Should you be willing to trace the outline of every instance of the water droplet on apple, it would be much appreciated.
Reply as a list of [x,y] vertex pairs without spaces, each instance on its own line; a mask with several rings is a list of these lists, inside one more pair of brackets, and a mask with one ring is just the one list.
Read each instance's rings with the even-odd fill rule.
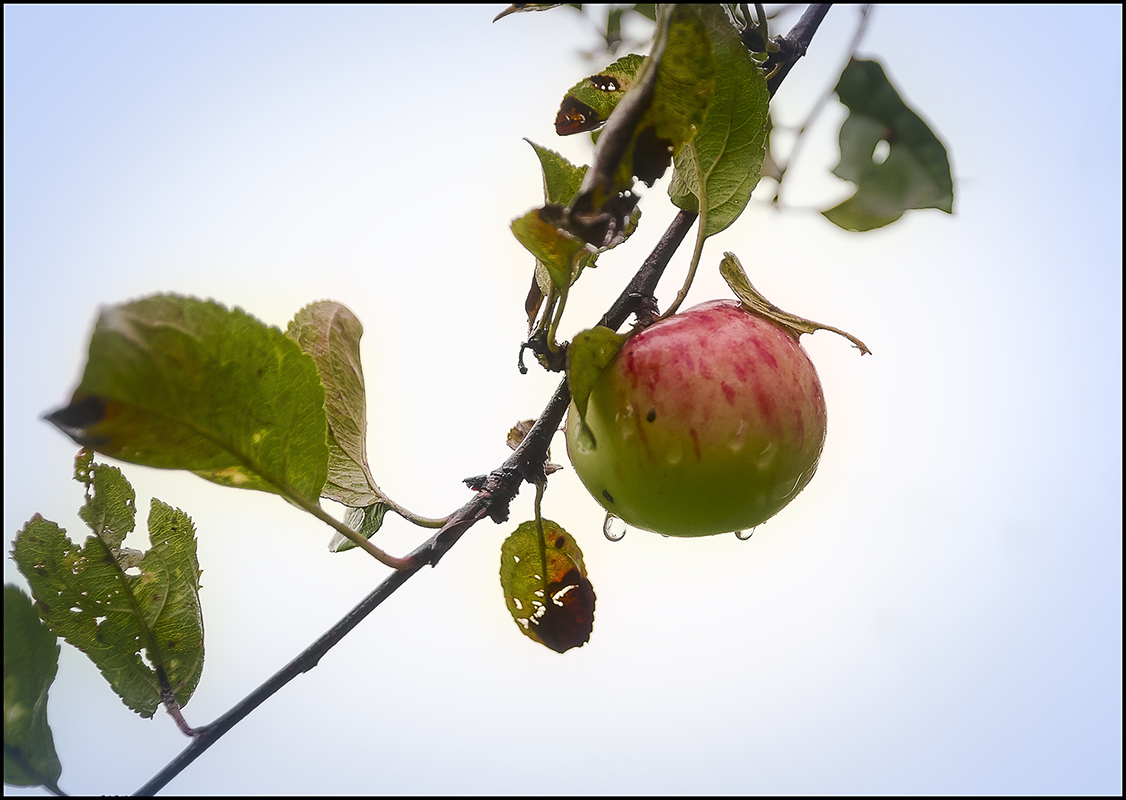
[[738,453],[743,449],[746,439],[748,428],[747,421],[744,419],[739,421],[739,426],[727,443],[727,445],[733,453]]
[[680,442],[674,439],[670,444],[667,453],[667,460],[670,465],[678,464],[683,458],[683,447]]
[[603,531],[606,538],[610,541],[614,542],[621,541],[624,537],[627,531],[626,525],[623,520],[610,513],[607,513],[603,527]]
[[757,528],[753,528],[748,531],[736,531],[735,534],[736,538],[742,541],[750,540]]
[[636,424],[634,423],[635,409],[633,403],[627,403],[623,412],[616,413],[615,418],[617,424],[623,440],[630,438],[635,432]]
[[773,441],[769,441],[757,455],[755,459],[756,466],[761,470],[765,470],[769,468],[775,459],[780,449],[777,443]]
[[804,473],[798,475],[792,484],[788,482],[782,484],[776,487],[774,493],[774,497],[779,500],[791,497],[796,494],[801,484]]

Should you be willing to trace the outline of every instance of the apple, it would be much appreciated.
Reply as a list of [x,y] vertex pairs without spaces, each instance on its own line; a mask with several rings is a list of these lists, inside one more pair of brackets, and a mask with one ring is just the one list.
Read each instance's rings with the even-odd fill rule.
[[569,408],[566,433],[569,458],[584,485],[607,511],[633,526],[670,536],[689,537],[750,530],[774,516],[806,486],[816,470],[826,435],[826,405],[817,372],[793,330],[744,308],[737,299],[706,302],[653,325],[627,340],[613,361],[600,373],[591,392],[585,419],[591,435],[585,435],[574,401]]

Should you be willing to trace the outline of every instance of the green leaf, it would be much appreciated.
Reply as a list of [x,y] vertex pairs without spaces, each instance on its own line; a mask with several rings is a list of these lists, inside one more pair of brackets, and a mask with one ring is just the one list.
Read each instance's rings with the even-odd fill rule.
[[571,393],[583,423],[584,434],[592,435],[585,424],[585,414],[592,389],[599,376],[613,361],[628,337],[604,326],[598,326],[575,335],[568,349],[567,377]]
[[578,260],[582,254],[589,252],[584,242],[559,227],[551,212],[557,207],[550,206],[540,209],[536,209],[513,221],[511,228],[518,241],[535,256],[547,271],[556,289],[561,292],[566,292],[572,283]]
[[289,324],[286,334],[313,358],[325,389],[325,407],[328,429],[328,477],[320,495],[351,507],[364,508],[381,499],[366,458],[366,397],[359,345],[363,330],[358,318],[342,304],[332,301],[320,301],[304,307]]
[[579,193],[564,219],[569,232],[600,248],[617,238],[638,199],[631,192],[634,176],[651,186],[667,169],[673,156],[695,135],[706,114],[713,96],[715,64],[711,44],[703,21],[693,7],[680,5],[661,11],[653,51],[606,124],[596,148],[594,163],[586,174]]
[[[351,507],[346,511],[344,523],[369,540],[380,529],[388,507],[384,502],[376,502],[364,508]],[[357,545],[341,533],[336,532],[331,541],[329,547],[330,552],[343,552],[354,549]]]
[[633,84],[646,56],[631,54],[619,59],[597,74],[588,77],[573,86],[564,97],[555,121],[556,132],[561,136],[594,130],[601,127],[617,106],[619,101]]
[[[715,98],[693,143],[704,177],[707,210],[704,235],[711,236],[729,227],[743,212],[760,177],[765,151],[769,98],[766,81],[721,7],[717,5],[702,5],[700,10],[712,42],[715,61]],[[675,172],[668,191],[674,204],[688,211],[699,211],[699,192],[695,167],[686,147],[674,159]]]
[[545,203],[563,206],[569,205],[577,193],[587,170],[587,166],[577,167],[558,153],[525,138],[524,140],[533,148],[540,162],[543,176]]
[[7,584],[4,591],[4,784],[23,786],[45,785],[59,794],[57,781],[61,774],[61,767],[47,718],[48,693],[57,673],[60,648],[56,637],[39,618],[29,597],[15,585]]
[[[541,222],[548,221],[560,228],[559,236],[569,248],[572,237],[558,221],[563,219],[565,212],[564,207],[571,203],[577,192],[588,167],[577,167],[556,152],[525,139],[534,149],[541,165],[546,205],[533,221],[521,223],[521,233],[516,237],[527,236],[533,245],[529,250],[536,255],[543,241],[535,233]],[[625,223],[621,236],[597,251],[579,252],[570,272],[568,287],[577,280],[583,269],[595,267],[598,254],[623,242],[635,231],[641,215],[641,211],[635,208]],[[544,297],[550,294],[554,279],[551,270],[537,257],[535,274],[525,306],[531,329]],[[553,267],[556,276],[560,279],[566,274],[563,258]],[[550,239],[551,233],[543,230],[539,232]],[[516,222],[512,230],[517,233]]]
[[[839,136],[841,157],[834,174],[857,185],[856,193],[839,205],[822,213],[833,223],[846,230],[867,231],[893,223],[909,209],[936,208],[952,214],[953,184],[946,148],[917,113],[905,104],[878,62],[852,59],[842,74],[835,90],[840,100],[851,112],[842,125]],[[885,154],[876,153],[881,141]]]
[[53,632],[87,654],[128,707],[148,719],[162,702],[162,692],[167,688],[181,707],[187,705],[200,679],[204,657],[202,614],[198,596],[200,572],[197,560],[194,525],[186,514],[154,499],[151,503],[148,524],[151,548],[144,553],[122,545],[134,525],[134,492],[117,468],[92,462],[92,454],[85,450],[76,461],[76,479],[87,486],[87,501],[79,513],[93,532],[82,548],[70,541],[63,529],[35,514],[15,540],[13,557],[31,587],[43,619]]
[[102,310],[92,336],[84,376],[69,405],[46,418],[85,447],[120,460],[158,468],[185,469],[222,485],[296,495],[315,501],[325,483],[329,464],[324,390],[314,362],[276,328],[267,326],[238,309],[229,310],[219,304],[173,295],[158,295]]
[[586,573],[581,551],[571,536],[553,521],[542,520],[542,531],[535,520],[523,523],[505,541],[502,547],[500,576],[507,606],[514,620],[525,635],[559,653],[586,643],[592,631],[595,601],[595,593]]

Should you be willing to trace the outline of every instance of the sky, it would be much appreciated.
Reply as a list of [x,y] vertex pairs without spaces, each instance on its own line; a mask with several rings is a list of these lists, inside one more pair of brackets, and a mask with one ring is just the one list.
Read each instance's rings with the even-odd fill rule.
[[[798,498],[745,542],[731,535],[678,541],[631,529],[619,543],[602,537],[603,513],[569,468],[551,476],[543,512],[577,537],[598,598],[589,644],[560,656],[523,637],[507,613],[498,579],[501,541],[532,513],[533,491],[521,491],[505,524],[479,523],[433,568],[416,575],[320,662],[243,721],[167,787],[166,794],[1122,793],[1122,8],[877,6],[861,45],[946,143],[955,177],[955,215],[923,210],[872,234],[845,234],[818,215],[853,191],[831,175],[844,109],[832,98],[809,131],[777,213],[765,180],[741,220],[709,242],[688,304],[731,295],[715,269],[725,249],[737,253],[757,288],[782,308],[850,331],[872,347],[867,357],[828,331],[802,337],[826,392],[830,428],[817,475]],[[212,298],[280,327],[311,300],[341,300],[363,321],[370,466],[379,485],[400,504],[429,517],[452,513],[471,497],[461,480],[501,464],[509,427],[542,411],[558,376],[515,369],[532,263],[508,224],[543,202],[538,164],[524,137],[587,164],[588,137],[557,138],[552,120],[566,88],[605,65],[579,55],[597,45],[596,25],[567,8],[491,21],[498,7],[8,7],[4,12],[4,527],[8,542],[36,512],[83,538],[72,442],[39,418],[70,399],[99,307],[162,291]],[[221,488],[187,474],[123,465],[142,509],[153,496],[189,512],[198,528],[207,665],[185,718],[200,726],[223,714],[357,604],[389,571],[361,552],[329,554],[330,529],[273,495]],[[132,793],[188,744],[167,714],[143,721],[121,703],[82,654],[65,644],[48,709],[68,793]],[[560,330],[565,339],[596,322],[674,216],[665,180],[641,192],[641,229],[575,286]],[[773,104],[780,148],[838,76],[859,18],[855,6],[834,6]],[[377,542],[393,553],[409,552],[425,534],[390,514]],[[681,250],[657,293],[664,304],[676,293],[690,255]],[[4,581],[27,585],[9,559]],[[566,464],[561,436],[553,460]]]

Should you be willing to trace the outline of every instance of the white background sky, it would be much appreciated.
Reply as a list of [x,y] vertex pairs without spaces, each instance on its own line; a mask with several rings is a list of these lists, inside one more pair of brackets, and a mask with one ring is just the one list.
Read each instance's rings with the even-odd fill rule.
[[[598,597],[592,642],[561,657],[525,639],[507,613],[497,577],[501,540],[531,513],[533,492],[523,490],[506,525],[478,524],[436,568],[417,575],[319,664],[259,709],[168,786],[168,793],[1119,793],[1122,789],[1122,470],[1121,9],[1117,7],[889,7],[877,8],[860,54],[881,58],[894,82],[948,144],[956,180],[955,216],[919,211],[882,232],[846,235],[815,214],[851,192],[831,175],[842,108],[831,100],[794,170],[783,215],[760,203],[709,245],[691,303],[729,294],[714,270],[724,249],[737,252],[758,288],[783,308],[853,331],[873,348],[868,358],[825,331],[803,339],[820,372],[829,406],[829,435],[817,477],[798,499],[745,543],[729,536],[677,541],[634,530],[617,544],[601,536],[602,513],[569,469],[551,478],[544,511],[579,538]],[[310,300],[342,300],[363,320],[372,471],[397,501],[434,517],[454,511],[471,496],[460,481],[500,464],[511,424],[539,414],[558,378],[515,370],[532,263],[507,226],[543,199],[538,167],[525,136],[586,163],[588,139],[555,137],[552,118],[567,87],[598,68],[576,54],[597,43],[592,26],[568,8],[489,22],[501,7],[4,7],[4,530],[8,541],[36,511],[83,537],[71,464],[77,448],[38,416],[66,402],[78,380],[97,307],[164,290],[218,299],[280,327]],[[220,488],[189,475],[125,466],[143,510],[154,495],[189,512],[199,532],[208,663],[186,718],[198,726],[217,718],[360,601],[387,571],[362,553],[328,554],[331,531],[274,496]],[[82,655],[65,645],[49,711],[69,793],[131,793],[187,745],[166,714],[144,722],[124,707]],[[674,215],[662,184],[643,192],[642,230],[574,289],[562,335],[593,325]],[[836,6],[775,100],[776,123],[795,125],[836,78],[857,19],[854,7]],[[380,542],[405,554],[421,534],[390,516]],[[659,293],[666,303],[679,284],[689,253],[683,248]],[[4,580],[25,584],[10,560]]]

